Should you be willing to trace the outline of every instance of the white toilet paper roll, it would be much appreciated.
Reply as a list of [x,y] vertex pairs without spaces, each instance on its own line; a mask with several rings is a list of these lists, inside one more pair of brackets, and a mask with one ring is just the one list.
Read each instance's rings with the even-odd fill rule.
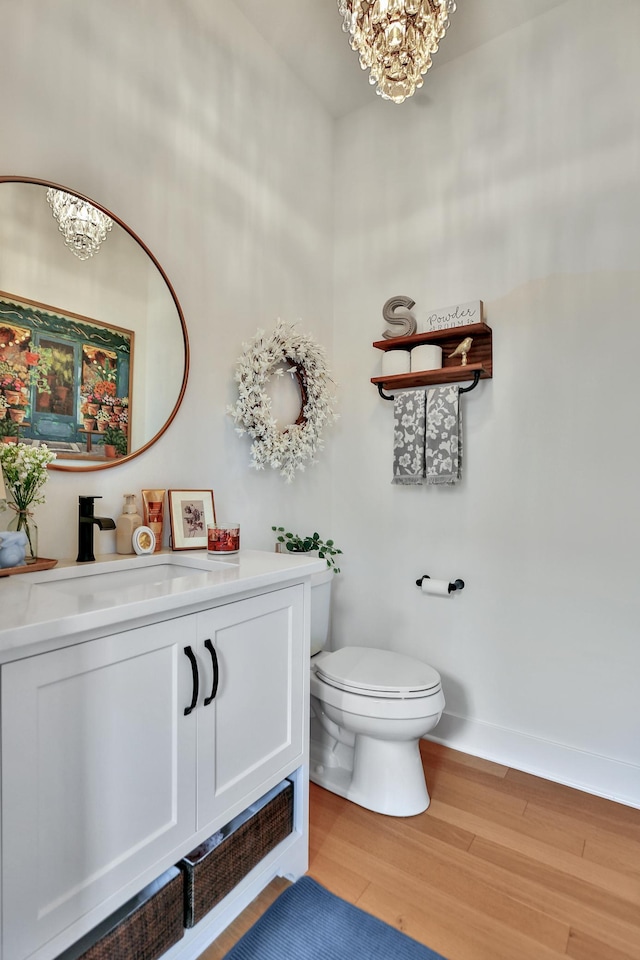
[[382,356],[382,376],[392,376],[402,374],[409,373],[411,369],[411,351],[402,349],[392,349],[384,352]]
[[448,581],[436,579],[428,577],[423,577],[421,588],[423,593],[428,595],[449,597],[451,595],[449,591],[449,583]]
[[416,372],[434,369],[438,369],[442,367],[442,347],[432,344],[423,344],[415,347],[411,350],[411,371]]

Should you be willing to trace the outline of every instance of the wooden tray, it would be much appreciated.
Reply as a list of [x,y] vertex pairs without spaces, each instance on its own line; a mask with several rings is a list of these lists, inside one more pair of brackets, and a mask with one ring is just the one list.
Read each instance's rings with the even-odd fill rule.
[[34,563],[14,567],[0,568],[0,577],[25,573],[50,569],[54,567],[58,563],[58,559],[37,558]]

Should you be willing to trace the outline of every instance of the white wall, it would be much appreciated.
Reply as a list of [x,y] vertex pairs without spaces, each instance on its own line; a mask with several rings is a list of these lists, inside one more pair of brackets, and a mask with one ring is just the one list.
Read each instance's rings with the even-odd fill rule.
[[[400,107],[379,101],[339,122],[336,141],[335,370],[342,387],[343,420],[334,455],[342,467],[334,473],[334,533],[346,553],[333,616],[336,641],[385,646],[426,659],[442,672],[448,712],[435,733],[451,745],[640,805],[638,531],[638,387],[634,362],[640,347],[640,192],[638,184],[640,149],[640,6],[633,0],[615,0],[615,16],[604,18],[596,0],[573,0],[428,75],[422,94]],[[379,373],[380,353],[370,347],[386,327],[380,312],[385,299],[396,294],[411,295],[422,310],[482,298],[494,337],[494,377],[463,399],[466,444],[463,482],[452,489],[391,486],[393,410],[368,382]],[[422,596],[414,581],[423,574],[466,581],[465,591],[447,600]]]
[[[78,0],[24,0],[3,10],[4,51],[0,63],[3,110],[0,171],[51,179],[93,197],[120,215],[151,248],[174,284],[185,313],[192,350],[191,377],[181,411],[161,441],[132,463],[92,474],[53,474],[38,516],[43,554],[68,557],[75,551],[77,494],[102,494],[104,513],[117,514],[123,493],[149,486],[214,488],[218,510],[241,517],[245,546],[271,547],[271,523],[320,528],[346,550],[335,592],[335,640],[385,646],[423,657],[443,672],[448,708],[437,731],[453,745],[640,805],[637,686],[640,664],[635,550],[638,522],[635,352],[640,344],[638,251],[640,126],[638,113],[640,8],[633,0],[615,0],[616,17],[605,21],[595,0],[576,0],[429,74],[422,94],[399,107],[377,99],[333,128],[328,117],[246,24],[230,0],[117,0],[95,5]],[[382,332],[381,304],[396,293],[411,294],[424,309],[482,297],[494,336],[494,377],[464,399],[466,453],[464,481],[454,489],[395,488],[391,484],[392,410],[369,383],[380,362],[370,343]],[[231,374],[243,341],[278,317],[297,319],[332,351],[342,415],[319,465],[287,488],[276,474],[248,470],[248,440],[237,438],[224,407],[235,398]],[[451,600],[425,598],[414,585],[421,573],[466,579],[466,589]],[[332,299],[332,196],[335,200],[335,308]],[[111,534],[99,534],[101,549],[112,549]]]
[[[331,351],[332,126],[328,117],[227,0],[210,3],[199,0],[112,0],[98,5],[80,0],[26,0],[3,8],[3,34],[11,39],[0,59],[0,86],[3,91],[3,131],[0,140],[0,173],[44,178],[78,190],[117,213],[155,254],[173,284],[184,311],[191,344],[190,377],[183,405],[165,436],[144,455],[115,469],[82,474],[53,473],[46,489],[47,503],[37,509],[41,556],[76,556],[77,495],[103,495],[97,511],[115,517],[121,510],[123,493],[148,487],[213,488],[219,514],[241,519],[245,547],[273,547],[272,523],[327,527],[330,495],[329,457],[288,488],[276,473],[249,471],[249,441],[237,437],[225,409],[234,400],[233,371],[243,343],[260,327],[270,329],[277,317],[297,321]],[[113,534],[97,534],[96,551],[115,550]]]

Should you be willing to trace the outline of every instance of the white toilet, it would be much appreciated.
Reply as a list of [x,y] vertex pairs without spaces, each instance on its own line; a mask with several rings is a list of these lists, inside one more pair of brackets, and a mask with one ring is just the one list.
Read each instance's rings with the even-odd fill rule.
[[366,808],[391,816],[413,816],[426,810],[430,803],[419,748],[419,740],[438,723],[445,705],[439,673],[422,661],[389,651],[362,647],[345,647],[333,652],[324,651],[328,638],[332,571],[312,576],[311,605],[311,712],[310,779],[317,784]]

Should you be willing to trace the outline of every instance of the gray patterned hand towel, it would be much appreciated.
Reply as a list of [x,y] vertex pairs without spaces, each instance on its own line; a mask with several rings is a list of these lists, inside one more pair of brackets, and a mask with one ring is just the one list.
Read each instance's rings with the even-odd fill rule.
[[426,393],[423,389],[416,391],[401,391],[394,396],[394,455],[392,484],[422,484],[425,478],[425,427]]
[[460,479],[462,464],[462,433],[461,410],[457,385],[443,385],[428,389],[426,403],[425,468],[427,484],[454,484]]

